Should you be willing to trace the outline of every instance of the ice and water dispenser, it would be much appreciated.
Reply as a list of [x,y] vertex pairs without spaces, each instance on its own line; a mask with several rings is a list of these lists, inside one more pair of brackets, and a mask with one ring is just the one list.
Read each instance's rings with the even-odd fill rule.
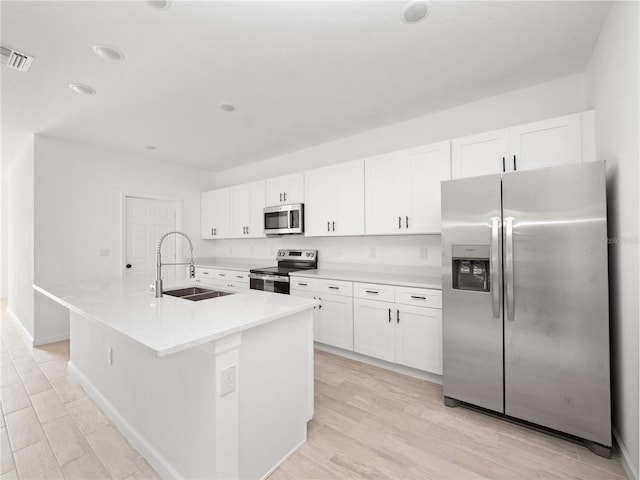
[[487,292],[490,291],[490,245],[452,245],[452,285],[453,289]]

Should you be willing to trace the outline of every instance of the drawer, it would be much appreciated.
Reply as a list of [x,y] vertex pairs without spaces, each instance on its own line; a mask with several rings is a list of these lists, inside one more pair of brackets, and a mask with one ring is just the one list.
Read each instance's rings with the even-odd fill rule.
[[334,295],[345,296],[353,296],[353,283],[351,282],[334,280],[327,280],[323,279],[321,280],[315,280],[314,291],[321,293],[326,293]]
[[290,277],[290,290],[307,291],[315,291],[315,280],[306,278]]
[[240,290],[245,290],[249,289],[249,284],[245,282],[235,281],[232,279],[226,279],[216,278],[214,284],[214,285],[229,288]]
[[442,292],[439,290],[426,289],[409,287],[395,287],[395,299],[396,303],[401,304],[421,306],[442,309]]
[[215,269],[215,280],[222,280],[237,283],[249,283],[248,272],[244,271],[229,270]]
[[353,283],[353,296],[356,298],[368,299],[391,302],[395,302],[395,286],[390,285],[367,283]]
[[200,277],[196,276],[194,280],[196,281],[194,282],[207,286],[214,285],[215,280],[213,277],[209,278],[205,276],[204,277]]
[[205,279],[209,278],[213,279],[214,277],[214,269],[212,268],[200,267],[195,267],[195,278],[198,279]]

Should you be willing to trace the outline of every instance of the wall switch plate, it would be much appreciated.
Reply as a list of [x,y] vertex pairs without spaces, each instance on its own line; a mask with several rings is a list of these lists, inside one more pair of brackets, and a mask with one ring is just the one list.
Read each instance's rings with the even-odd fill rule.
[[220,394],[220,398],[235,391],[236,387],[236,365],[233,365],[221,370],[221,377]]

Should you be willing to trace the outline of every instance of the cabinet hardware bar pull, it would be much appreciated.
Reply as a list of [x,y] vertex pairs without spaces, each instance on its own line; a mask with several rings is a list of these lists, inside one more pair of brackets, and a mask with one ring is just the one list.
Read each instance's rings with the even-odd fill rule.
[[398,228],[401,229],[401,216],[399,216],[398,219],[399,219],[398,222]]
[[284,192],[284,201],[288,200],[287,199],[287,194],[288,193]]
[[388,320],[390,324],[391,321],[392,312],[391,314],[391,308],[389,308],[388,311]]
[[249,234],[249,226],[247,226],[246,229],[246,233]]
[[210,273],[206,271],[202,271],[204,272],[200,272],[204,275],[208,275]]
[[518,170],[517,169],[516,162],[516,155],[514,155],[513,158],[514,171]]
[[416,296],[412,295],[411,298],[414,299],[426,300],[426,297],[422,296]]
[[282,197],[282,193],[281,191],[279,195],[280,197],[280,202],[284,201],[283,200]]
[[237,275],[236,278],[241,279],[244,277],[241,275]]
[[299,281],[298,285],[301,286],[306,286],[309,284],[305,283],[300,283]]
[[408,223],[408,216],[404,217],[406,218],[406,228],[409,228]]
[[330,229],[330,223],[331,222],[327,221],[327,230],[329,233]]
[[330,286],[327,288],[337,290],[340,288],[336,286]]
[[217,274],[222,277],[226,276],[226,274],[222,273]]
[[335,221],[333,221],[332,224],[332,230],[335,231]]
[[399,324],[400,319],[399,310],[398,308],[397,313],[397,323]]
[[322,307],[322,300],[319,296],[318,299],[320,302],[321,302],[319,306],[318,305],[318,309],[321,309]]
[[214,234],[214,230],[212,227],[211,232],[212,237]]
[[214,235],[217,235],[217,228],[215,228],[213,229]]
[[502,171],[505,172],[506,170],[506,160],[504,156],[503,155],[502,160],[503,166]]
[[367,289],[366,293],[374,294],[378,294],[379,293],[378,291],[368,290]]

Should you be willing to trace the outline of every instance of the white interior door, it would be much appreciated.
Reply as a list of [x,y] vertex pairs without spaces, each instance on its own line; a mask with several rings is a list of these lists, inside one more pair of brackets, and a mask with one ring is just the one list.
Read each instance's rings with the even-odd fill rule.
[[[146,289],[155,281],[156,268],[156,252],[159,239],[167,232],[176,230],[176,205],[174,201],[160,200],[132,197],[125,197],[125,277],[128,282],[132,282],[141,289]],[[177,240],[181,241],[182,237],[170,236],[163,242],[162,255],[163,263],[177,263],[181,249]],[[182,278],[183,269],[179,267],[165,266],[161,272],[164,279]]]

